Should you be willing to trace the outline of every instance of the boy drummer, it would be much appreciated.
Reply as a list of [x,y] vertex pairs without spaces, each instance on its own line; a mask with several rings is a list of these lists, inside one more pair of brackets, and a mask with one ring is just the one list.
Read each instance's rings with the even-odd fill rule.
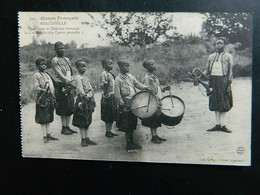
[[[160,85],[158,77],[154,74],[154,71],[156,71],[156,65],[155,61],[150,59],[147,59],[142,63],[143,67],[148,71],[143,79],[142,83],[148,86],[156,96],[160,99],[162,98],[162,92],[164,92],[166,90],[170,90],[170,86],[168,86],[162,89]],[[166,139],[159,137],[157,133],[157,128],[160,127],[161,127],[160,116],[159,117],[148,119],[143,119],[142,121],[142,125],[145,126],[150,127],[151,132],[152,136],[151,142],[158,144],[162,143],[162,141],[166,141]]]
[[143,90],[141,89],[149,89],[148,87],[138,82],[134,76],[128,73],[129,72],[130,64],[128,60],[124,59],[121,59],[117,61],[120,70],[120,74],[116,77],[115,82],[115,96],[117,99],[119,106],[119,115],[117,120],[117,124],[119,128],[123,131],[125,131],[126,143],[126,150],[128,151],[141,149],[142,147],[138,144],[134,143],[133,136],[133,132],[136,128],[137,124],[137,118],[132,114],[130,110],[130,106],[131,100],[135,93],[136,93],[136,88]]
[[105,136],[108,138],[112,138],[115,136],[119,136],[111,131],[112,126],[113,122],[114,121],[116,120],[116,103],[114,95],[114,88],[115,76],[110,72],[113,68],[113,62],[112,60],[108,58],[104,58],[101,62],[102,65],[105,70],[101,73],[100,81],[100,85],[103,92],[101,102],[101,120],[105,122],[106,131]]

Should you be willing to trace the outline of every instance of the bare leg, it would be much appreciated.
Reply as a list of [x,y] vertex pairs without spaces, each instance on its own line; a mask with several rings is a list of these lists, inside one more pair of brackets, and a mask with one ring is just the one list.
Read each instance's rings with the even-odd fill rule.
[[41,127],[43,138],[44,143],[48,143],[47,135],[46,124],[41,124]]
[[150,128],[152,136],[156,136],[157,135],[156,132],[156,128]]
[[221,130],[227,133],[232,133],[232,131],[226,127],[226,124],[225,117],[226,119],[225,115],[226,117],[226,112],[221,112],[220,115],[222,123],[222,125]]
[[221,125],[224,126],[226,125],[226,119],[225,121],[226,117],[226,112],[220,112],[220,115]]
[[71,114],[70,116],[66,116],[66,127],[69,132],[73,133],[77,133],[78,132],[71,129],[70,128]]
[[84,128],[80,128],[81,140],[81,146],[83,147],[87,147],[88,145],[86,142],[86,129]]
[[66,116],[61,116],[61,122],[63,127],[67,126],[66,125]]
[[219,111],[215,111],[215,115],[216,123],[217,125],[221,125],[220,116],[220,112]]
[[89,128],[88,128],[86,129],[85,130],[85,138],[89,138]]
[[158,139],[157,132],[157,128],[150,128],[151,130],[152,137],[151,142],[152,142],[156,144],[158,144],[163,143]]
[[86,130],[85,128],[80,128],[80,130],[81,138],[84,139],[86,138],[86,132],[85,134]]
[[61,133],[65,135],[69,135],[73,133],[71,132],[67,129],[67,116],[61,116],[62,128],[62,129]]
[[47,136],[46,124],[41,124],[41,128],[43,137],[46,136]]
[[219,128],[221,128],[220,113],[219,111],[215,111],[215,118],[216,124],[213,128],[206,130],[209,131],[217,131],[222,130]]
[[106,122],[105,124],[106,128],[106,132],[111,132],[112,124],[113,123]]
[[70,125],[71,116],[66,116],[66,125],[64,126],[69,127]]
[[50,123],[47,123],[46,126],[46,133],[47,135],[50,134]]

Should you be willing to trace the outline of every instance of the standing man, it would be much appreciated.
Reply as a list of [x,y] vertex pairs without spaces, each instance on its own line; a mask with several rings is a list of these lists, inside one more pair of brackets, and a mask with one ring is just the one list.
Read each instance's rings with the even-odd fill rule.
[[52,65],[55,73],[57,82],[56,91],[56,99],[57,103],[56,114],[60,116],[61,118],[62,128],[61,133],[65,135],[69,135],[73,133],[77,133],[78,132],[71,130],[69,126],[71,118],[71,116],[73,113],[74,102],[74,98],[72,92],[73,86],[71,83],[72,70],[70,60],[64,56],[65,54],[65,47],[63,43],[59,41],[57,42],[56,42],[54,46],[56,54],[52,61]]
[[126,143],[126,150],[128,151],[141,149],[142,148],[139,144],[135,143],[134,144],[133,132],[136,128],[137,124],[137,119],[132,113],[130,109],[131,109],[131,104],[132,98],[135,94],[136,92],[136,88],[141,89],[150,89],[145,85],[144,85],[137,81],[135,77],[133,75],[129,74],[130,63],[125,59],[121,59],[118,61],[118,65],[120,70],[120,74],[116,77],[115,82],[115,96],[118,102],[119,106],[119,116],[117,120],[118,127],[123,131],[125,131]]
[[232,78],[233,58],[231,54],[225,51],[226,41],[225,37],[218,37],[215,43],[216,52],[209,56],[206,68],[204,72],[205,74],[210,76],[210,84],[213,89],[212,94],[209,98],[209,110],[215,112],[216,125],[212,128],[206,131],[223,131],[227,133],[233,132],[227,128],[225,122],[225,116],[228,111],[232,108],[233,104],[231,88]]

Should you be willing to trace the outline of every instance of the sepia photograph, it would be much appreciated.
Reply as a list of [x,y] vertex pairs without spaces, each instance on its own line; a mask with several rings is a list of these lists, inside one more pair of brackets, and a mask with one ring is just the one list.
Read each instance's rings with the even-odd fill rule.
[[253,13],[202,12],[19,12],[18,16],[21,124],[21,156],[25,158],[42,158],[109,161],[218,165],[251,166],[251,127],[252,93],[252,23]]

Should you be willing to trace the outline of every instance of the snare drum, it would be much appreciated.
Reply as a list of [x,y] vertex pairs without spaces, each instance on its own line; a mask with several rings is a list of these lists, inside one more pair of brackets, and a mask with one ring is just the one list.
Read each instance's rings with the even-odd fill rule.
[[160,99],[158,99],[156,95],[150,91],[139,91],[133,96],[131,104],[131,110],[134,115],[140,119],[146,119],[151,118],[157,116],[159,116],[161,112],[161,108]]
[[179,97],[171,95],[170,95],[163,97],[161,100],[162,107],[161,110],[161,120],[162,124],[170,126],[174,126],[180,123],[183,117],[185,110],[185,105],[184,103]]

